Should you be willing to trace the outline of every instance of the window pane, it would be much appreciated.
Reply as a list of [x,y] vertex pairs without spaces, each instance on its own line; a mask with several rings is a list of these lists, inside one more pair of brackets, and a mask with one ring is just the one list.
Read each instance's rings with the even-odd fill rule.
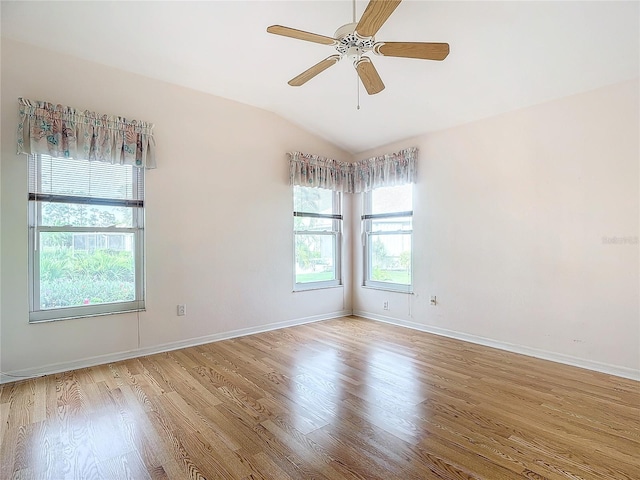
[[412,229],[412,217],[393,217],[395,218],[377,219],[371,220],[371,228],[373,232],[394,231],[406,231],[410,232]]
[[371,192],[371,213],[376,214],[397,212],[412,211],[412,184],[398,186],[377,188]]
[[379,234],[371,234],[369,238],[370,244],[370,265],[369,280],[409,285],[411,284],[411,234],[391,234],[387,235]]
[[66,232],[41,232],[39,248],[40,280],[40,309],[51,309],[55,308],[130,301],[135,300],[135,262],[134,233],[88,233]]
[[325,189],[294,186],[294,211],[309,213],[317,213],[330,214],[335,213],[333,210],[333,202],[334,194],[331,190]]
[[335,280],[336,276],[334,256],[335,244],[335,235],[295,234],[296,283],[304,283]]
[[48,202],[42,202],[42,216],[41,225],[48,226],[100,227],[106,227],[115,226],[125,228],[129,228],[133,226],[133,209],[129,207],[122,207],[95,205]]
[[294,219],[294,229],[297,231],[303,230],[312,231],[333,231],[334,227],[333,225],[334,221],[330,219],[316,218],[304,217],[300,217],[296,216]]

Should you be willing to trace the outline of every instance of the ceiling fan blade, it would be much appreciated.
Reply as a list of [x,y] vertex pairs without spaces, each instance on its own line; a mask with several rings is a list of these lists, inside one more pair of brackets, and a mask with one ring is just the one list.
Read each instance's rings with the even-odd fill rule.
[[313,66],[308,69],[299,75],[289,81],[288,84],[292,86],[300,86],[336,63],[341,59],[340,55],[332,55]]
[[333,38],[287,27],[278,25],[272,25],[267,28],[267,32],[306,41],[328,45],[334,45],[338,42]]
[[374,45],[374,52],[381,55],[395,57],[412,58],[443,61],[449,53],[449,44],[445,43],[411,42],[381,42]]
[[358,34],[363,37],[370,37],[374,36],[401,2],[401,0],[370,0],[362,16],[355,29]]
[[362,57],[355,65],[358,75],[369,95],[373,95],[382,91],[385,87],[374,65],[368,57]]

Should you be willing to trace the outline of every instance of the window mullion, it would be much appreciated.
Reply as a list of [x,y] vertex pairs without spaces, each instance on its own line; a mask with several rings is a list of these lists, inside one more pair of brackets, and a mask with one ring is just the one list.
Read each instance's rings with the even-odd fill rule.
[[388,219],[402,217],[413,217],[413,211],[404,211],[402,212],[383,213],[377,214],[374,213],[370,214],[366,214],[362,216],[362,220],[366,220],[375,219],[373,220]]
[[134,233],[140,229],[131,227],[80,227],[67,225],[65,226],[39,226],[38,229],[41,232],[66,232],[73,233],[75,232],[80,233]]
[[369,231],[368,233],[372,235],[379,235],[383,236],[392,235],[408,235],[412,234],[412,230],[397,230],[393,231]]
[[[30,312],[39,309],[40,288],[39,281],[40,276],[39,261],[39,256],[37,247],[38,241],[38,229],[36,225],[29,227],[28,249],[29,247],[28,263],[29,273],[31,281],[29,283],[29,296]],[[38,281],[34,281],[34,279],[38,279]]]
[[135,243],[134,248],[135,253],[134,260],[135,264],[134,279],[135,297],[138,302],[139,306],[144,306],[145,297],[145,274],[144,243],[144,237],[145,233],[143,228],[138,228],[134,234],[134,241]]
[[305,235],[334,235],[338,233],[338,231],[334,230],[317,230],[319,231],[313,230],[294,230],[295,235],[296,234]]
[[318,213],[302,212],[294,211],[293,214],[294,217],[313,218],[317,218],[333,220],[342,220],[343,218],[341,214],[324,214]]
[[130,208],[135,207],[143,207],[144,205],[143,200],[127,199],[123,199],[96,197],[91,197],[71,195],[48,194],[32,193],[29,194],[29,200],[32,201],[55,203],[74,204],[101,206],[105,206],[126,207]]

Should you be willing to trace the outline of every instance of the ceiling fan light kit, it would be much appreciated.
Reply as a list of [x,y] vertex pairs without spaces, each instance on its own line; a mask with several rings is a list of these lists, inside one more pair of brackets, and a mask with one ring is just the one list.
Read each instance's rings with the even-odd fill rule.
[[[445,59],[449,52],[449,45],[445,43],[417,42],[375,42],[375,35],[402,0],[370,0],[359,22],[355,22],[343,25],[336,30],[333,38],[304,31],[278,25],[273,25],[267,28],[267,32],[279,35],[335,47],[338,53],[330,56],[308,69],[288,82],[292,86],[300,86],[345,57],[351,60],[361,81],[370,96],[380,92],[386,88],[370,58],[364,55],[371,52],[377,55],[383,56],[435,60],[441,61]],[[355,0],[354,1],[354,21],[355,19]]]

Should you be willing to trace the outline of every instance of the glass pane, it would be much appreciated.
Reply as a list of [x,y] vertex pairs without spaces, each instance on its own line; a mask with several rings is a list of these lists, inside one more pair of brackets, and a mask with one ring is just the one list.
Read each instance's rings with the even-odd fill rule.
[[370,234],[369,238],[370,244],[370,265],[369,280],[409,285],[411,284],[411,234],[383,235]]
[[335,213],[333,203],[334,194],[331,190],[325,189],[294,186],[294,211],[309,213],[317,213],[330,214]]
[[294,230],[298,231],[302,230],[309,231],[334,231],[333,220],[320,218],[300,217],[294,217]]
[[371,228],[373,232],[405,231],[410,232],[412,229],[412,217],[393,217],[395,218],[377,219],[371,220]]
[[335,235],[295,234],[296,279],[296,283],[304,283],[334,280],[336,279],[335,263]]
[[398,212],[412,211],[412,184],[398,186],[377,188],[371,191],[371,213],[374,214]]
[[87,233],[65,232],[41,232],[39,248],[40,278],[40,309],[46,309],[129,301],[135,300],[135,253],[133,233]]
[[125,228],[133,226],[133,208],[129,207],[122,207],[95,205],[41,202],[42,216],[41,225],[48,226],[100,227],[106,227],[115,226]]

